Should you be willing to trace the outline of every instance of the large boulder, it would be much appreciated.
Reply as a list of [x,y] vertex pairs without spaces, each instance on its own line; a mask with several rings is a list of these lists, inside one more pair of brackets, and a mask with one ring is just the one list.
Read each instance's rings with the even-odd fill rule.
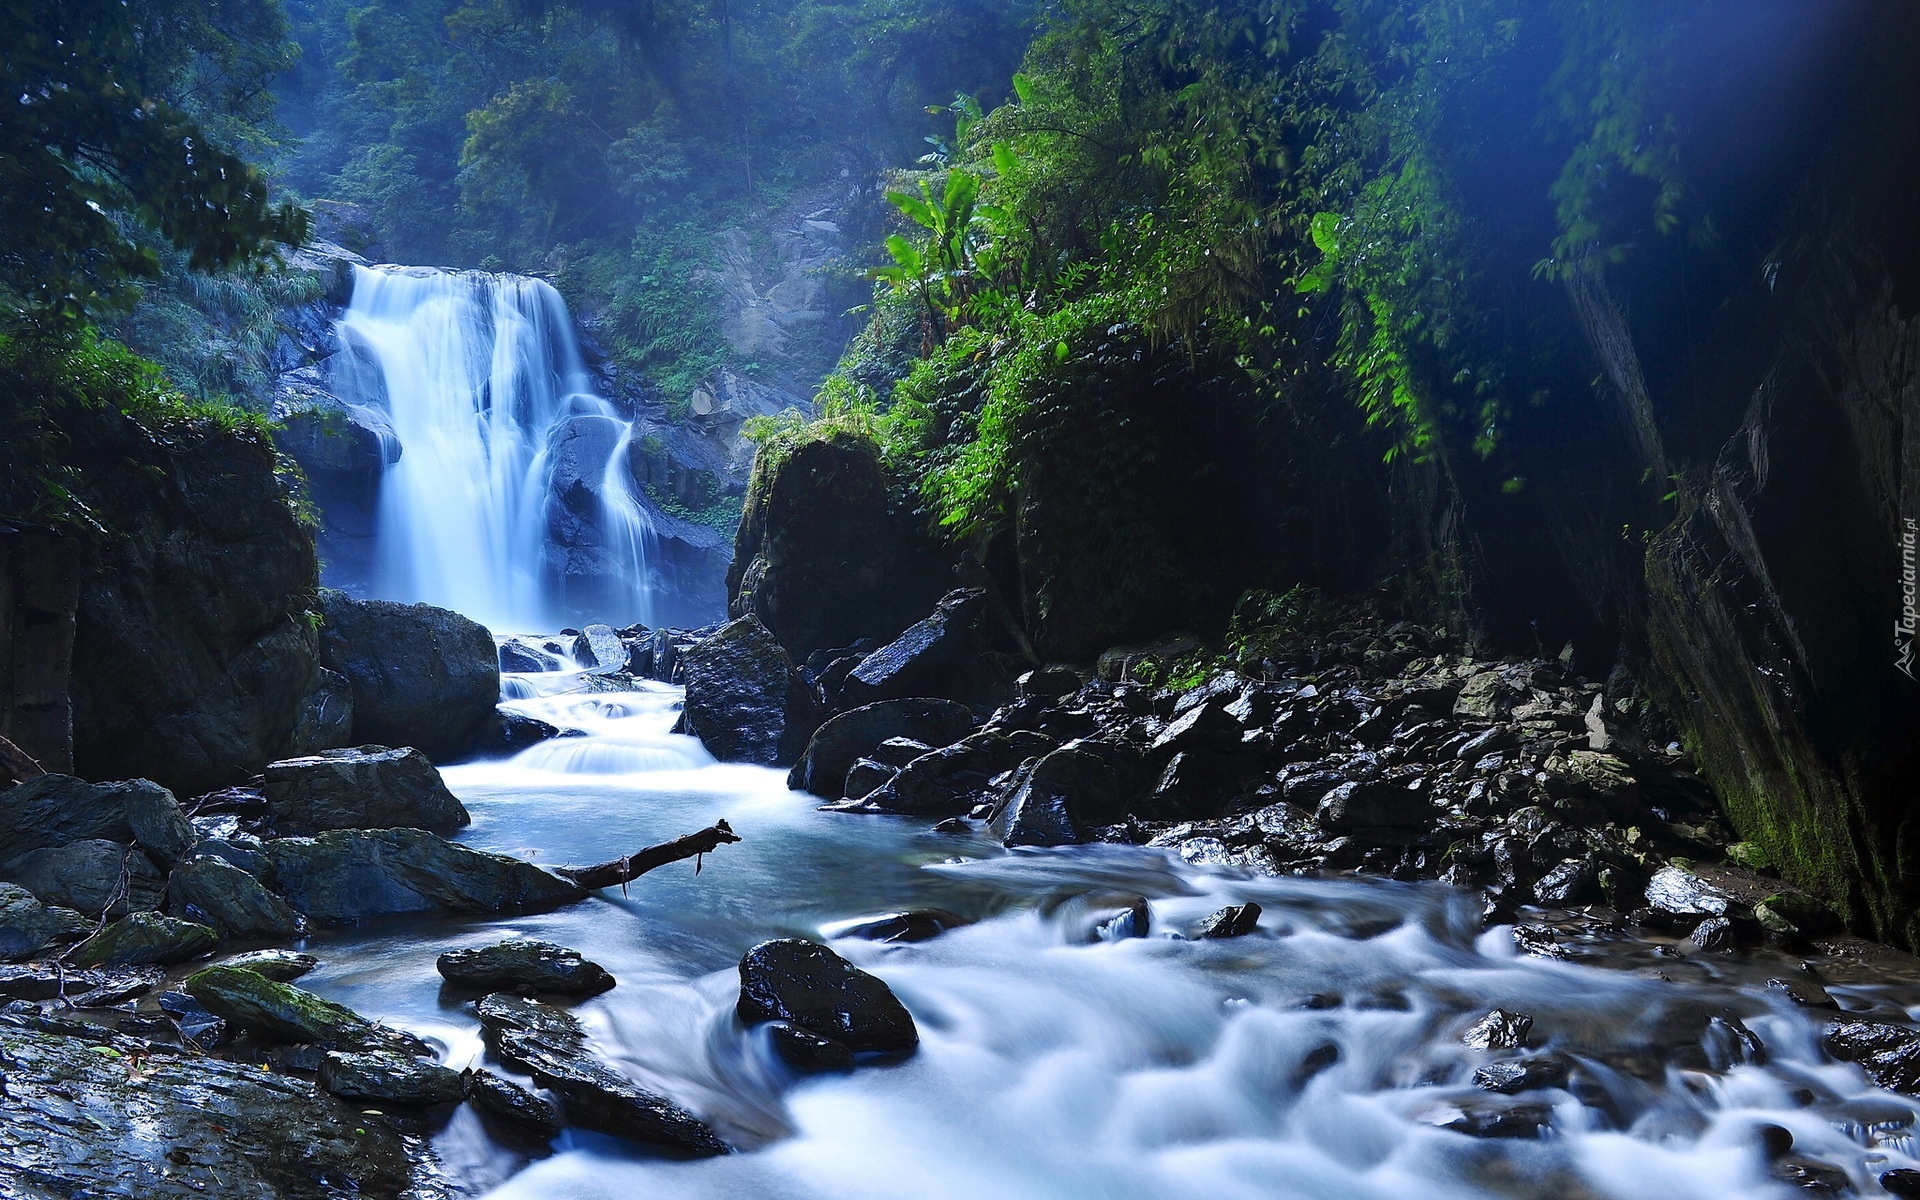
[[74,940],[91,930],[92,923],[75,910],[45,906],[27,889],[11,883],[0,883],[0,961],[13,961],[30,957],[59,943]]
[[319,645],[324,666],[344,677],[352,690],[352,738],[360,742],[415,747],[436,761],[457,756],[475,747],[490,730],[500,694],[499,665],[493,637],[484,627],[456,613],[427,605],[357,600],[333,589],[320,592],[323,621]]
[[436,968],[449,983],[479,992],[507,991],[582,996],[595,995],[615,987],[614,977],[598,964],[586,959],[577,951],[539,940],[509,940],[489,946],[450,951],[439,956]]
[[286,834],[304,834],[339,829],[416,828],[447,835],[471,823],[469,812],[447,788],[431,762],[417,749],[368,745],[275,762],[266,768],[264,789],[277,831]]
[[189,995],[209,1011],[241,1027],[280,1041],[314,1044],[332,1050],[386,1051],[410,1057],[429,1056],[430,1048],[418,1038],[371,1021],[332,1001],[241,967],[218,965],[202,969],[187,978],[184,985]]
[[812,730],[810,697],[787,654],[773,634],[754,616],[736,619],[687,648],[680,660],[686,688],[684,730],[700,739],[711,754],[720,760],[768,765],[795,760]]
[[167,881],[167,908],[172,914],[214,927],[224,937],[249,939],[292,937],[304,931],[303,921],[284,900],[267,889],[257,878],[222,858],[208,856],[194,859],[175,868]]
[[117,967],[173,964],[187,961],[211,951],[219,942],[218,932],[204,924],[168,917],[156,912],[135,912],[116,920],[75,948],[71,961],[83,967]]
[[146,1200],[197,1200],[209,1196],[279,1200],[338,1200],[342,1197],[388,1198],[427,1194],[441,1186],[437,1170],[414,1152],[401,1132],[325,1095],[312,1083],[249,1065],[196,1054],[168,1053],[139,1041],[65,1024],[54,1034],[35,1027],[35,1017],[0,1016],[0,1060],[6,1061],[7,1119],[0,1126],[0,1191],[27,1197],[137,1195]]
[[317,1081],[327,1092],[348,1100],[389,1102],[408,1105],[429,1105],[456,1102],[463,1098],[467,1088],[460,1072],[420,1058],[388,1052],[328,1051],[321,1057]]
[[886,740],[906,737],[933,747],[946,746],[967,735],[973,725],[973,715],[966,706],[950,700],[923,697],[888,700],[838,713],[819,726],[788,776],[788,787],[828,798],[839,798],[849,769],[859,759],[869,757]]
[[149,911],[159,908],[165,879],[145,853],[133,846],[101,839],[89,839],[62,846],[36,850],[0,866],[0,876],[29,890],[44,903],[75,910],[87,915],[118,917],[132,911]]
[[480,1001],[477,1008],[487,1046],[503,1063],[531,1074],[536,1082],[559,1096],[572,1123],[586,1129],[664,1147],[687,1155],[708,1156],[727,1153],[728,1148],[709,1125],[669,1100],[645,1089],[591,1056],[581,1024],[567,1011],[531,1000],[497,993]]
[[979,623],[987,604],[985,590],[975,588],[954,589],[939,602],[932,614],[911,625],[890,643],[866,656],[845,678],[839,693],[843,703],[856,706],[902,696],[942,694],[954,669],[982,645]]
[[269,844],[275,883],[292,908],[319,923],[349,923],[369,916],[436,911],[472,915],[547,911],[585,898],[588,893],[575,884],[518,859],[469,849],[418,829],[332,831],[313,838],[281,838]]
[[[917,757],[867,797],[870,802],[887,811],[919,816],[964,816],[987,793],[992,778],[1019,765],[1024,756],[1019,742],[1000,732],[983,730],[968,736],[954,745]],[[1025,732],[1020,739],[1046,740],[1038,735]]]
[[747,1025],[778,1021],[856,1052],[903,1053],[918,1045],[917,1029],[911,1016],[884,981],[856,967],[826,947],[800,939],[779,939],[757,945],[744,956],[739,964],[740,993],[736,1012]]
[[145,779],[94,785],[69,775],[47,774],[0,791],[0,854],[16,857],[38,849],[59,847],[81,839],[137,842],[167,862],[184,857],[197,835],[170,791]]
[[996,805],[989,827],[1006,846],[1053,846],[1079,843],[1091,828],[1121,821],[1144,800],[1151,777],[1137,753],[1122,745],[1080,739],[1047,754]]
[[868,439],[848,433],[833,433],[792,447],[759,454],[754,465],[727,582],[732,617],[756,616],[799,658],[825,647],[847,646],[864,637],[889,638],[926,613],[948,588],[949,566],[910,509],[893,501],[875,445]]

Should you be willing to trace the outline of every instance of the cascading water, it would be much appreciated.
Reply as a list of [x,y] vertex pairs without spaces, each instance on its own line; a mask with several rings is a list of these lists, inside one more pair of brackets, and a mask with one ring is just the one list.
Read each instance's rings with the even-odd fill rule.
[[598,531],[592,574],[599,619],[652,621],[648,568],[657,547],[653,525],[625,467],[633,426],[592,389],[565,304],[551,285],[526,277],[412,268],[356,267],[351,302],[337,328],[346,351],[334,359],[332,386],[341,400],[386,410],[402,451],[382,479],[371,595],[449,607],[499,629],[547,628],[572,618],[552,533],[556,507]]

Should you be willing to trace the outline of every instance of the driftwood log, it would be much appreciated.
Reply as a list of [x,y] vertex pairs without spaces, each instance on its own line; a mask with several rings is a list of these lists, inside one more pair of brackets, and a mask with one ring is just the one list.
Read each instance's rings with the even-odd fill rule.
[[35,760],[9,739],[0,735],[0,770],[14,782],[23,782],[47,773]]
[[575,868],[563,867],[555,868],[555,873],[585,888],[596,889],[625,884],[658,867],[689,858],[696,858],[696,875],[702,867],[701,857],[721,845],[742,841],[722,818],[709,828],[663,843],[645,848],[630,856],[597,865]]

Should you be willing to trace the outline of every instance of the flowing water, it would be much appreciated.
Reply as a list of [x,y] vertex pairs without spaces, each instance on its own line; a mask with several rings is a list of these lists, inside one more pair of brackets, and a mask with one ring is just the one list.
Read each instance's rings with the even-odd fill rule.
[[[510,706],[587,732],[530,748],[511,761],[457,765],[445,774],[475,816],[466,843],[557,864],[603,861],[727,818],[744,839],[694,864],[676,863],[567,911],[488,923],[400,924],[314,938],[325,965],[305,983],[368,1014],[436,1039],[456,1067],[483,1056],[470,1008],[440,991],[434,955],[515,932],[572,945],[614,972],[619,987],[578,1007],[599,1052],[637,1079],[708,1118],[741,1154],[679,1163],[609,1138],[570,1131],[536,1161],[488,1140],[464,1109],[436,1140],[453,1174],[506,1200],[974,1198],[1408,1200],[1415,1197],[1712,1198],[1793,1194],[1769,1175],[1755,1129],[1765,1122],[1791,1130],[1798,1152],[1838,1166],[1870,1194],[1881,1171],[1914,1164],[1913,1107],[1818,1051],[1818,1019],[1766,982],[1798,966],[1785,958],[1680,957],[1648,941],[1593,932],[1575,946],[1584,963],[1517,955],[1510,929],[1482,930],[1473,899],[1441,885],[1258,877],[1148,849],[1105,846],[1010,853],[985,840],[930,832],[924,820],[822,814],[772,769],[716,764],[693,739],[672,735],[677,689],[595,694],[576,672],[510,677]],[[909,1060],[834,1077],[797,1078],[733,1014],[739,956],[757,941],[777,936],[827,937],[841,954],[885,979],[915,1015],[923,1043]],[[1462,1034],[1494,1005],[1533,1016],[1532,1050],[1565,1053],[1577,1064],[1568,1084],[1518,1098],[1550,1105],[1550,1126],[1538,1139],[1482,1139],[1437,1127],[1465,1107],[1505,1101],[1473,1086],[1473,1069],[1501,1056],[1462,1045]],[[839,935],[858,918],[930,906],[978,919],[925,943],[890,945]],[[1192,941],[1168,935],[1222,905],[1252,900],[1265,909],[1257,933],[1232,941]],[[1151,902],[1150,936],[1101,941],[1102,893],[1136,893]],[[1920,988],[1829,984],[1842,1007],[1904,1019]]]
[[653,525],[625,467],[633,426],[592,390],[566,306],[553,286],[527,277],[417,268],[355,267],[352,300],[337,329],[346,352],[334,357],[331,382],[341,400],[386,411],[402,451],[381,479],[373,596],[445,606],[496,628],[550,627],[569,620],[551,532],[554,505],[582,508],[581,496],[555,493],[577,480],[586,494],[585,511],[569,514],[597,531],[594,601],[602,608],[652,624],[648,567],[656,546]]

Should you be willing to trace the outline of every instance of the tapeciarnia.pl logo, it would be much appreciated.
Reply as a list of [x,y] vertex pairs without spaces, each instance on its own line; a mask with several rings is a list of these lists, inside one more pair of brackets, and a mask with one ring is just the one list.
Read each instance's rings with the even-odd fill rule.
[[1920,626],[1920,572],[1916,563],[1916,541],[1920,526],[1914,518],[1904,518],[1901,545],[1902,570],[1901,581],[1903,605],[1900,618],[1895,625],[1896,668],[1911,679],[1915,679],[1914,670],[1916,628]]

